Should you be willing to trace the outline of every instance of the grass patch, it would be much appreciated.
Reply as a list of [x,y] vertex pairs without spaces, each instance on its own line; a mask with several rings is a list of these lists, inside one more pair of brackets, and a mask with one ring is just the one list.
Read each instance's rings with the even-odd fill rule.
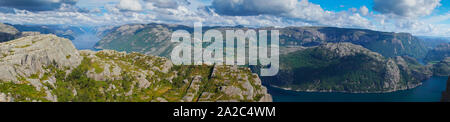
[[30,44],[26,44],[28,45],[17,46],[14,48],[25,48],[31,46]]

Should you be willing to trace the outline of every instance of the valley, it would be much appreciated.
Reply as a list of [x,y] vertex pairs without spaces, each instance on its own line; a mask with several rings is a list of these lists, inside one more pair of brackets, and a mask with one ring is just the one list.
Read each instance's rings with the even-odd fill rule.
[[[57,27],[52,27],[53,31],[46,31],[51,34],[55,34],[59,37],[47,37],[53,39],[61,37],[70,39],[75,47],[63,47],[77,53],[59,57],[73,58],[77,58],[75,65],[64,68],[47,68],[61,66],[57,63],[44,63],[46,68],[38,68],[29,62],[33,70],[41,70],[37,74],[17,72],[13,77],[2,77],[3,91],[1,95],[3,100],[36,101],[191,101],[195,100],[202,101],[272,101],[268,93],[264,92],[267,86],[271,95],[275,94],[273,101],[303,101],[307,99],[283,98],[283,94],[291,94],[295,97],[306,97],[298,94],[310,95],[317,94],[323,94],[350,93],[349,98],[355,95],[360,97],[367,96],[374,99],[383,98],[372,95],[381,96],[395,94],[404,91],[424,91],[428,90],[416,90],[431,82],[441,82],[442,78],[435,77],[448,77],[450,72],[448,56],[450,52],[446,43],[430,44],[419,38],[406,33],[390,33],[367,30],[325,27],[295,27],[277,28],[280,32],[280,71],[278,75],[271,77],[257,77],[257,79],[242,82],[242,78],[247,77],[236,74],[225,74],[219,78],[212,77],[214,71],[236,71],[255,78],[254,73],[258,73],[257,66],[241,67],[193,66],[167,66],[166,72],[156,71],[148,66],[153,65],[125,59],[141,59],[150,60],[156,56],[167,57],[162,59],[167,60],[173,48],[180,44],[170,42],[171,33],[176,30],[183,29],[193,32],[193,27],[181,25],[150,23],[152,24],[132,24],[113,27],[82,28],[72,27],[63,31]],[[5,26],[13,36],[2,36],[7,40],[23,38],[35,38],[40,41],[41,33],[28,32],[24,26],[14,25],[23,28],[15,31],[13,26]],[[238,26],[234,27],[205,27],[204,30],[215,29],[222,31],[229,29],[255,30],[268,29],[273,27],[251,28]],[[9,46],[8,50],[2,49],[4,59],[15,55],[17,51]],[[7,94],[15,90],[10,88],[26,89],[30,90],[34,93],[21,93],[17,95]],[[191,84],[197,81],[213,81],[212,86],[205,84]],[[13,48],[28,48],[37,42],[31,41],[32,43]],[[180,76],[180,71],[190,74],[178,79],[172,76]],[[13,69],[28,69],[14,64]],[[310,101],[320,101],[324,98],[311,98]],[[242,86],[228,87],[236,82]],[[51,78],[52,82],[44,82],[47,77]],[[410,95],[423,92],[406,92]],[[65,71],[65,77],[57,73]],[[30,84],[36,88],[31,87],[21,84]],[[159,80],[151,80],[152,75]],[[232,82],[223,84],[223,80]],[[55,83],[64,87],[55,87]],[[115,86],[116,90],[111,90],[111,86]],[[3,76],[12,75],[5,72]],[[6,59],[1,60],[6,65]],[[197,70],[200,74],[191,72]],[[61,60],[62,65],[67,61]],[[91,87],[82,87],[84,84]],[[102,99],[95,98],[100,95]],[[40,83],[35,79],[41,79]],[[94,89],[100,89],[99,93]],[[66,94],[71,91],[72,95]],[[133,72],[128,74],[122,72]],[[415,100],[415,98],[404,98]],[[223,68],[227,70],[217,70]],[[9,80],[14,82],[4,82]],[[144,84],[153,84],[148,86]]]

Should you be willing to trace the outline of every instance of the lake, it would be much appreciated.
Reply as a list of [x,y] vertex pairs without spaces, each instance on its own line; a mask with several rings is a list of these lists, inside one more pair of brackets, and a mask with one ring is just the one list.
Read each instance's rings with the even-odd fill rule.
[[449,77],[443,76],[434,76],[422,83],[424,84],[413,89],[399,91],[388,93],[339,93],[333,92],[329,93],[311,92],[300,92],[285,90],[273,87],[268,86],[268,91],[272,96],[274,102],[439,102],[441,99],[442,92],[445,91],[447,79]]

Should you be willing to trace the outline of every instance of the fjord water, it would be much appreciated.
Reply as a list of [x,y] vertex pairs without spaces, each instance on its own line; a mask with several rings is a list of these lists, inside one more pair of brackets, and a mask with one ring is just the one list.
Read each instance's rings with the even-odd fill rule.
[[439,102],[441,99],[442,93],[446,88],[446,84],[448,76],[434,76],[422,83],[424,84],[413,89],[399,91],[388,93],[340,93],[332,92],[328,93],[310,92],[300,92],[285,90],[273,87],[268,86],[268,91],[272,96],[274,102]]
[[102,38],[100,38],[96,35],[96,31],[94,27],[79,27],[82,28],[83,32],[75,35],[74,36],[75,39],[72,41],[75,47],[79,50],[95,50],[94,47],[94,45]]

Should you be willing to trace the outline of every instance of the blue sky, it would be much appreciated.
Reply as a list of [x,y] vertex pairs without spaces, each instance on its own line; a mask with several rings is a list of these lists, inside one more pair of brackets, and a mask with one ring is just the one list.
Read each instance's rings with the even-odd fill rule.
[[[343,11],[348,10],[352,8],[358,8],[365,5],[365,6],[373,6],[373,1],[371,0],[309,0],[310,2],[321,5],[325,10],[336,11]],[[372,10],[371,7],[369,7],[369,10]]]
[[225,26],[241,25],[258,27],[265,26],[275,26],[279,27],[290,26],[326,26],[350,28],[360,28],[391,32],[407,32],[415,35],[438,36],[450,36],[450,0],[0,0],[0,22],[4,23],[21,24],[54,24],[84,26],[96,26],[119,25],[133,23],[153,23],[151,22],[182,24],[190,26],[195,22],[203,22],[204,25]]

